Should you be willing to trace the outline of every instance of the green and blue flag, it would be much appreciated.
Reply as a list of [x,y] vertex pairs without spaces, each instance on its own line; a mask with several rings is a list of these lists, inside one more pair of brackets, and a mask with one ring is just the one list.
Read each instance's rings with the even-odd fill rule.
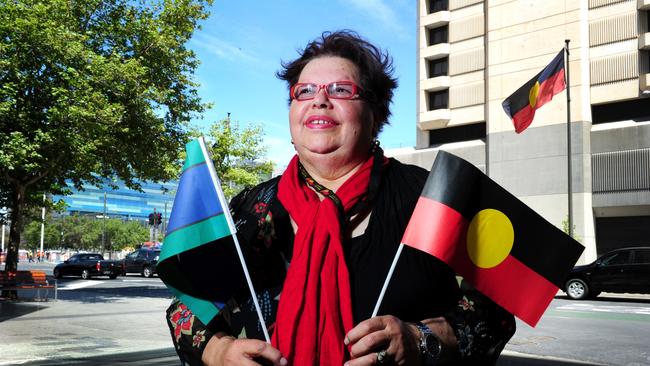
[[158,275],[171,291],[208,327],[228,299],[246,286],[242,265],[239,260],[234,241],[235,230],[228,207],[203,139],[190,141],[186,146],[186,157],[176,194],[157,268]]

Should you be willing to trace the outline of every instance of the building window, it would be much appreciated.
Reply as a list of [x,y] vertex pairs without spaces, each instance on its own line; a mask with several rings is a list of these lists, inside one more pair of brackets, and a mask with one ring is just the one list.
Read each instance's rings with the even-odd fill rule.
[[428,45],[431,46],[437,44],[444,43],[448,43],[448,26],[441,27],[428,29]]
[[637,99],[596,105],[592,105],[592,123],[596,124],[614,122],[627,120],[642,121],[650,121],[650,98],[639,98]]
[[448,0],[429,0],[428,3],[428,12],[429,14],[434,13],[440,11],[448,10]]
[[429,147],[437,146],[441,144],[474,140],[485,139],[486,135],[486,126],[485,122],[472,124],[431,130],[429,132]]
[[448,97],[449,93],[448,90],[442,90],[444,91],[428,92],[428,110],[444,109],[448,109]]
[[439,76],[448,75],[448,58],[443,58],[441,59],[435,59],[427,61],[428,65],[428,78],[431,78]]

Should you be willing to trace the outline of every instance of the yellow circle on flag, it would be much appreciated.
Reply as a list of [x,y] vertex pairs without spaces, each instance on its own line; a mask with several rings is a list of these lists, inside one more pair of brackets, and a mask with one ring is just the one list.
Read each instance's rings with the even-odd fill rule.
[[509,254],[512,248],[514,241],[514,230],[511,222],[505,214],[498,210],[494,209],[483,209],[476,214],[470,222],[467,234],[467,248],[468,254],[472,262],[477,266],[481,268],[491,268],[496,266],[502,262]]
[[529,92],[529,103],[532,108],[535,108],[540,86],[539,82],[535,82],[535,83],[531,88]]

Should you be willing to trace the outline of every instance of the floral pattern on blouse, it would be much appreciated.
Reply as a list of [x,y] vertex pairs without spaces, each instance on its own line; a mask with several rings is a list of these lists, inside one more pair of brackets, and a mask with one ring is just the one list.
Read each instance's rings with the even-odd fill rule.
[[474,302],[475,301],[468,300],[467,296],[463,296],[463,298],[459,301],[459,305],[463,310],[468,311],[466,310],[475,311],[474,306],[473,308]]
[[170,318],[173,329],[174,336],[177,342],[180,338],[181,334],[192,335],[192,328],[194,321],[194,316],[187,307],[187,306],[181,303],[172,313]]
[[206,339],[205,334],[205,330],[199,330],[193,335],[193,339],[192,346],[197,348],[201,346],[203,342],[205,342]]
[[445,316],[454,329],[458,342],[458,349],[462,359],[468,363],[490,365],[494,364],[507,342],[515,332],[516,325],[514,317],[468,284],[464,280],[460,282],[463,295],[455,309]]

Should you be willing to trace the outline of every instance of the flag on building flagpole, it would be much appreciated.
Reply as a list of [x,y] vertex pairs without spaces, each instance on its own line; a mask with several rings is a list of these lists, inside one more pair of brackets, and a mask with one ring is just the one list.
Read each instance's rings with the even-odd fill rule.
[[521,133],[531,124],[534,118],[536,110],[552,99],[554,95],[559,93],[566,88],[565,75],[564,48],[546,67],[533,78],[522,86],[502,102],[503,108],[514,124],[516,133]]
[[505,309],[530,325],[535,326],[571,270],[583,251],[584,247],[547,221],[468,162],[444,151],[439,151],[427,181],[405,232],[402,243],[428,253],[444,261],[473,286]]
[[225,303],[238,291],[245,290],[247,281],[267,339],[269,340],[257,301],[236,235],[236,230],[218,178],[202,137],[190,142],[186,146],[186,159],[182,171],[160,256],[157,266],[158,275],[173,293],[208,327]]

